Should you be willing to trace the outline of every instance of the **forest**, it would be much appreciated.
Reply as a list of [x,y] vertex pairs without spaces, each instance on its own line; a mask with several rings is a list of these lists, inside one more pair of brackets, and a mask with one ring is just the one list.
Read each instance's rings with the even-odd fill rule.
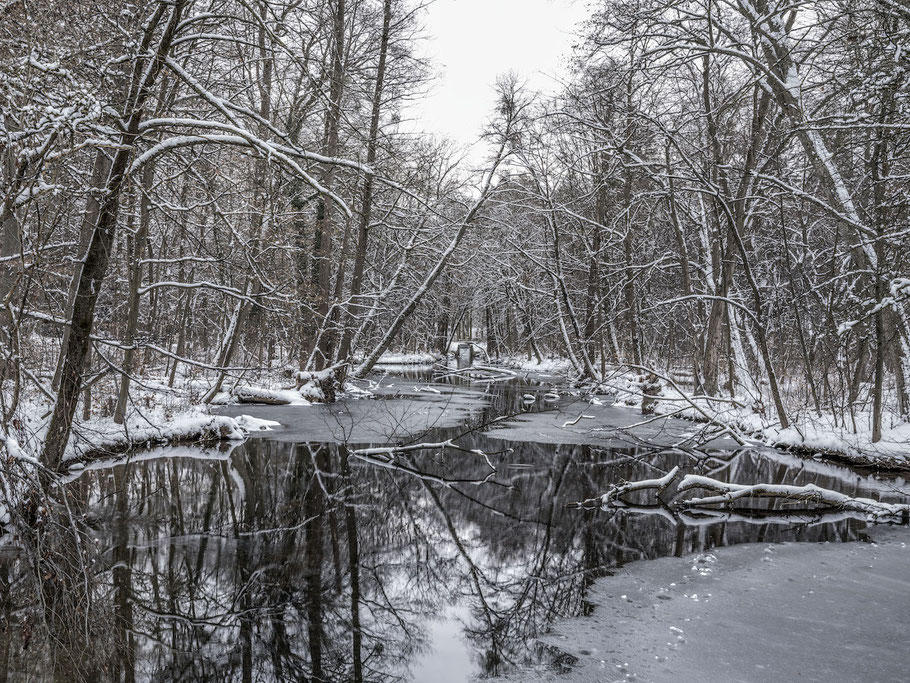
[[[417,466],[423,450],[482,456],[496,478],[496,446],[464,436],[538,405],[547,411],[568,395],[595,407],[555,417],[555,427],[636,430],[651,418],[681,418],[731,449],[758,445],[872,469],[907,472],[910,462],[910,8],[904,0],[590,0],[566,60],[568,76],[549,91],[535,90],[516,72],[502,73],[495,84],[496,101],[471,152],[414,117],[414,107],[435,85],[440,67],[429,55],[425,0],[0,0],[0,526],[5,542],[26,543],[41,581],[87,561],[59,560],[80,543],[29,536],[50,508],[67,513],[56,534],[77,523],[65,490],[75,473],[143,446],[234,443],[317,404],[342,405],[391,396],[388,372],[422,360],[457,389],[413,388],[457,400],[459,382],[510,382],[550,372],[560,376],[551,394],[506,390],[508,407],[465,409],[467,430],[430,438],[431,426],[403,435],[305,438],[276,461],[299,462],[291,485],[261,495],[281,501],[273,521],[259,506],[238,514],[230,496],[269,487],[270,460],[248,444],[213,460],[225,473],[160,468],[140,482],[135,469],[72,494],[124,513],[152,479],[176,499],[211,478],[209,512],[190,511],[211,531],[211,509],[246,534],[239,517],[296,531],[330,509],[331,529],[302,533],[304,575],[332,552],[338,591],[351,590],[353,628],[353,669],[339,660],[331,676],[318,605],[308,608],[307,664],[294,660],[287,680],[373,680],[364,670],[357,541],[361,499],[335,480],[375,482],[379,474],[351,475],[349,458],[391,469],[437,508],[474,473],[450,479]],[[738,485],[697,468],[678,483],[672,459],[656,472],[634,469],[638,482],[584,476],[567,500],[588,516],[564,519],[548,501],[550,519],[583,535],[585,572],[598,563],[590,508],[640,506],[642,491],[707,489],[717,496],[699,499],[709,510],[748,498],[784,498],[839,510],[812,540],[859,537],[847,518],[907,524],[907,507],[833,490],[850,477],[819,469],[823,491],[798,468],[745,467],[762,478]],[[484,604],[487,674],[506,672],[494,607],[484,602],[482,571],[471,563],[461,576]],[[117,536],[108,589],[122,589],[130,551],[126,536]],[[583,439],[571,456],[552,456],[569,470],[601,453]],[[547,619],[578,614],[588,578],[567,608],[547,607]],[[237,590],[255,580],[256,554],[242,556]],[[693,505],[673,498],[660,504],[675,525]],[[715,542],[679,534],[674,552],[694,552]],[[69,663],[55,677],[94,680],[91,667]],[[452,366],[454,353],[470,344],[474,370]],[[260,553],[279,563],[295,536]],[[632,417],[597,411],[607,394]],[[610,563],[661,554],[647,545]],[[321,593],[320,574],[307,584],[309,605]],[[561,490],[561,476],[548,471],[546,491]],[[2,623],[16,610],[0,595]],[[457,552],[470,559],[447,516]],[[17,584],[5,568],[0,594]],[[282,516],[299,493],[304,509]],[[525,433],[516,443],[552,443]],[[686,450],[700,467],[714,460]],[[517,627],[526,639],[541,625]],[[521,40],[503,25],[503,40]],[[549,462],[535,444],[534,462]]]
[[74,421],[98,413],[122,422],[133,392],[151,373],[169,387],[206,384],[198,399],[209,402],[227,384],[284,370],[309,371],[343,367],[362,377],[386,350],[445,352],[453,337],[482,338],[490,355],[564,356],[579,376],[599,382],[615,367],[678,373],[696,396],[743,397],[751,409],[784,428],[814,416],[879,440],[910,411],[910,229],[907,184],[910,131],[910,10],[897,0],[775,2],[609,2],[595,5],[580,31],[570,82],[556,96],[529,93],[515,75],[503,74],[485,136],[489,151],[485,169],[466,168],[448,141],[404,130],[401,113],[431,80],[433,66],[418,55],[422,8],[417,3],[338,0],[186,2],[4,2],[2,9],[2,255],[0,259],[2,426],[7,436],[26,395],[54,403],[46,438],[29,439],[52,470],[61,461]]

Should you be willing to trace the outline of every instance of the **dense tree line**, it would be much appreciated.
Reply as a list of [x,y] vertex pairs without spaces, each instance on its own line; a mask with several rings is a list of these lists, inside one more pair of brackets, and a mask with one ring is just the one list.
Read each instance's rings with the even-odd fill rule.
[[597,379],[615,365],[666,369],[700,394],[747,397],[756,409],[784,426],[806,413],[833,414],[849,429],[865,413],[876,441],[884,424],[910,412],[910,295],[907,173],[910,168],[910,11],[896,2],[672,2],[605,2],[586,25],[572,81],[556,99],[524,96],[513,80],[505,84],[527,105],[515,127],[508,176],[498,187],[500,201],[486,229],[494,241],[508,246],[490,251],[476,272],[485,275],[495,296],[474,305],[494,307],[486,315],[491,343],[536,354],[543,347],[568,356],[578,373]]
[[52,467],[60,461],[79,403],[89,416],[92,385],[116,378],[111,404],[99,407],[122,422],[133,385],[151,368],[163,372],[170,387],[181,376],[203,374],[211,380],[202,399],[212,400],[228,378],[281,365],[318,370],[345,360],[354,348],[372,352],[360,372],[389,344],[446,265],[490,192],[496,158],[475,192],[465,176],[453,174],[454,154],[446,143],[401,132],[401,106],[424,86],[430,69],[416,55],[420,8],[401,1],[159,1],[141,2],[8,2],[3,4],[3,251],[0,262],[3,348],[4,425],[14,416],[24,385],[55,402],[43,458]]

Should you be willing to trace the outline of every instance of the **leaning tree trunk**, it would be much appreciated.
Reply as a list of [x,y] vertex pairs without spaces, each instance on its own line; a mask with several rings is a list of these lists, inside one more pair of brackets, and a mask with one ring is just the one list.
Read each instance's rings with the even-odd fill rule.
[[409,301],[399,312],[379,342],[359,367],[353,373],[353,377],[362,377],[370,372],[380,357],[387,349],[404,324],[443,271],[466,233],[488,198],[491,191],[494,175],[505,154],[505,141],[500,146],[488,173],[479,197],[464,217],[451,241]]
[[[63,359],[60,385],[41,457],[42,463],[52,471],[59,467],[68,442],[82,382],[82,376],[89,348],[96,304],[108,270],[109,258],[116,234],[120,198],[127,176],[145,105],[170,49],[187,0],[174,0],[169,20],[162,33],[150,65],[137,58],[122,120],[127,124],[120,136],[119,145],[113,160],[98,214],[84,258],[74,300],[69,339]],[[162,1],[147,24],[139,54],[147,54],[169,4]]]
[[[92,188],[87,199],[81,223],[79,245],[79,253],[84,254],[88,248],[94,227],[97,223],[100,207],[101,195],[105,189],[111,166],[111,160],[106,151],[102,149],[96,153],[91,181]],[[78,261],[75,265],[75,270],[69,286],[65,311],[65,317],[68,321],[72,318],[76,295],[82,272],[82,262]],[[70,326],[64,326],[59,355],[52,384],[52,388],[56,390],[59,386],[64,360],[66,356],[71,330]]]

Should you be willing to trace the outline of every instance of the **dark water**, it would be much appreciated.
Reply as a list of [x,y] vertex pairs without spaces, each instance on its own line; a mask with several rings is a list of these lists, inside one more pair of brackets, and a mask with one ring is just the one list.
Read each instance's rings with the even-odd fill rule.
[[[84,471],[68,485],[76,535],[63,522],[4,559],[3,621],[1,652],[13,677],[35,680],[182,680],[463,681],[534,669],[572,666],[571,659],[534,641],[555,619],[587,612],[586,593],[593,580],[621,563],[743,542],[861,540],[865,524],[855,520],[781,524],[757,519],[685,525],[666,515],[564,508],[566,503],[595,497],[614,482],[652,477],[676,464],[726,480],[813,483],[853,493],[880,493],[882,485],[837,467],[744,451],[711,459],[660,448],[605,449],[594,446],[505,442],[465,431],[518,408],[530,388],[510,383],[492,390],[482,410],[460,408],[460,426],[431,429],[420,438],[433,441],[458,435],[461,446],[490,452],[495,473],[479,455],[458,451],[418,451],[390,463],[349,455],[353,444],[252,439],[232,449],[171,449],[121,465]],[[391,396],[366,404],[399,422],[403,414],[442,400],[430,393],[415,400]]]

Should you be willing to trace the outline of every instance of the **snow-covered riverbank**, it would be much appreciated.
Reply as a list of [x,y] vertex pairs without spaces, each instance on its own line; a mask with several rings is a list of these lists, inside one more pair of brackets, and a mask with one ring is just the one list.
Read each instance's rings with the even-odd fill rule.
[[[751,544],[716,549],[694,555],[631,563],[612,576],[596,580],[588,598],[595,606],[593,614],[560,622],[541,640],[575,657],[576,664],[565,674],[540,673],[539,679],[569,683],[623,681],[737,681],[761,683],[768,681],[870,681],[899,683],[906,680],[905,617],[910,604],[910,536],[898,530],[874,529],[871,533],[872,542],[767,545]],[[513,680],[529,680],[526,674]]]
[[[271,429],[275,423],[245,415],[231,417],[210,414],[208,407],[184,406],[176,410],[163,402],[140,408],[132,406],[122,423],[118,424],[109,416],[97,416],[74,423],[73,435],[64,457],[64,465],[117,455],[133,449],[155,446],[183,444],[213,444],[221,441],[244,440],[251,432]],[[30,417],[18,422],[18,429],[6,437],[21,459],[34,462],[47,427],[46,419],[50,406],[40,401],[29,401],[25,411]]]
[[[280,403],[305,406],[325,399],[316,383],[304,381],[287,388],[288,378],[274,372],[254,385],[227,385],[210,406],[202,401],[209,388],[208,383],[194,376],[178,376],[170,387],[165,377],[148,376],[135,383],[122,422],[118,424],[113,417],[113,388],[102,382],[94,390],[96,398],[104,391],[112,391],[107,397],[93,399],[88,414],[80,407],[63,459],[64,464],[110,457],[133,449],[176,444],[211,444],[221,441],[244,440],[250,433],[273,428],[277,423],[252,417],[242,412],[229,416],[216,414],[218,406],[233,403]],[[21,395],[16,419],[11,422],[13,429],[4,439],[24,460],[36,461],[47,430],[52,405],[46,396],[35,392]],[[364,390],[351,386],[351,391],[363,395]]]
[[[855,410],[851,418],[840,418],[828,413],[818,414],[804,406],[788,406],[791,425],[784,429],[774,418],[773,413],[762,401],[747,395],[710,397],[695,394],[685,385],[674,381],[672,377],[659,373],[656,382],[660,387],[653,409],[655,415],[679,417],[704,423],[712,423],[729,430],[730,435],[750,443],[759,442],[768,446],[796,451],[802,454],[832,457],[857,466],[885,469],[910,469],[910,423],[893,414],[886,414],[881,440],[872,442],[871,410]],[[643,395],[650,392],[645,372],[633,372],[621,367],[612,367],[601,382],[586,381],[572,389],[580,395],[609,393],[615,396],[616,405],[640,413]],[[539,361],[512,357],[502,361],[504,365],[530,373],[542,373],[561,378],[567,384],[571,384],[573,375],[571,363],[566,359],[550,358]]]

